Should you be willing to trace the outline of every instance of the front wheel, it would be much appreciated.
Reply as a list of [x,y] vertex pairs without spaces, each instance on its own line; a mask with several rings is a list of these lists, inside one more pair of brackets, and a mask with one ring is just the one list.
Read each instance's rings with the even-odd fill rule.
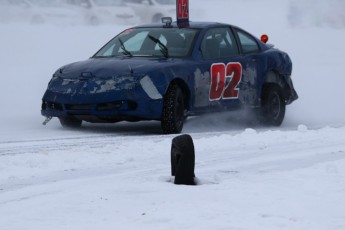
[[81,127],[82,121],[73,117],[59,117],[60,125],[61,123],[62,127],[67,128],[77,128]]
[[185,114],[185,107],[184,96],[183,92],[180,87],[176,84],[171,84],[173,85],[170,85],[165,96],[164,97],[162,116],[161,121],[161,125],[162,129],[165,134],[173,134],[180,133],[182,130],[184,121],[186,117]]
[[275,85],[269,85],[264,87],[262,94],[262,100],[261,107],[259,113],[259,118],[262,123],[266,125],[280,126],[284,119],[285,115],[286,105],[282,90],[279,86]]

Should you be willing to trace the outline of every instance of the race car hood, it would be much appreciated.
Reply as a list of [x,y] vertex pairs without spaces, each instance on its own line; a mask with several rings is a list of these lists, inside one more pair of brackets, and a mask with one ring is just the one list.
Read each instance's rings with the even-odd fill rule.
[[139,75],[143,76],[148,72],[153,69],[157,70],[169,64],[161,65],[164,63],[173,63],[167,59],[157,58],[145,58],[145,59],[138,57],[125,57],[123,58],[93,58],[83,61],[70,64],[63,67],[59,69],[56,73],[60,78],[67,79],[105,79],[114,78],[120,76],[130,76]]
[[169,58],[145,57],[146,58],[138,57],[115,57],[113,58],[92,58],[87,60],[66,65],[55,72],[48,86],[47,91],[55,93],[53,94],[74,95],[92,95],[124,90],[131,90],[142,84],[150,84],[150,85],[154,84],[161,93],[165,92],[166,87],[165,83],[173,71],[174,67],[184,62],[181,60]]

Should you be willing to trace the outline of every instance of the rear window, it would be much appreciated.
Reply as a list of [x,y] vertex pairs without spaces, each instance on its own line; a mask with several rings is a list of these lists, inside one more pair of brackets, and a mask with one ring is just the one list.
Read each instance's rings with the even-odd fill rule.
[[241,31],[237,31],[238,36],[240,41],[240,44],[242,48],[243,53],[250,53],[259,52],[260,49],[258,44],[257,43],[255,38],[254,38],[250,35],[246,33]]

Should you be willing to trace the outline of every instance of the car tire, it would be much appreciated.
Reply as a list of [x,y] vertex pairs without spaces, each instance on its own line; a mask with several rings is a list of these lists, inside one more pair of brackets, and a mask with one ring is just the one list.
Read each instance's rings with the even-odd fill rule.
[[285,115],[286,105],[282,90],[278,85],[270,84],[263,88],[261,100],[261,107],[259,111],[259,120],[263,125],[279,126],[281,125],[284,119]]
[[184,94],[180,87],[176,84],[174,83],[169,86],[169,87],[165,96],[164,96],[162,116],[161,121],[161,126],[164,134],[176,134],[181,132],[183,128],[183,124],[186,117],[185,114],[185,109]]
[[77,128],[81,127],[82,121],[82,120],[77,119],[73,117],[59,117],[60,125],[61,123],[62,127],[67,128]]
[[192,137],[188,134],[184,134],[173,138],[171,148],[171,175],[175,177],[174,184],[196,185],[195,180],[195,175],[194,171],[195,167],[195,150]]

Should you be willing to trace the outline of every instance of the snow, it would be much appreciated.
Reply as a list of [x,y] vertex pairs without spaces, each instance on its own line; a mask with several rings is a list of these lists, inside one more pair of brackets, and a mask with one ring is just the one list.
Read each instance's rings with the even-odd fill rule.
[[259,1],[244,0],[239,2],[220,0],[211,1],[199,0],[197,5],[195,1],[190,1],[191,17],[200,20],[222,21],[237,25],[258,36],[267,32],[271,43],[290,54],[294,64],[293,81],[300,98],[288,106],[285,121],[280,128],[249,127],[234,114],[226,113],[189,118],[182,132],[192,135],[195,144],[197,186],[174,185],[170,172],[170,158],[171,140],[177,135],[161,135],[159,122],[150,122],[107,124],[87,124],[79,130],[64,130],[55,118],[46,126],[41,125],[44,119],[40,114],[41,98],[54,71],[62,65],[88,58],[116,34],[123,30],[125,26],[70,26],[6,24],[0,25],[1,106],[0,125],[0,229],[7,229],[231,229],[235,230],[254,229],[291,229],[336,230],[345,229],[345,121],[343,57],[344,50],[343,41],[345,30],[328,27],[291,27],[287,21],[288,1],[263,0]]

